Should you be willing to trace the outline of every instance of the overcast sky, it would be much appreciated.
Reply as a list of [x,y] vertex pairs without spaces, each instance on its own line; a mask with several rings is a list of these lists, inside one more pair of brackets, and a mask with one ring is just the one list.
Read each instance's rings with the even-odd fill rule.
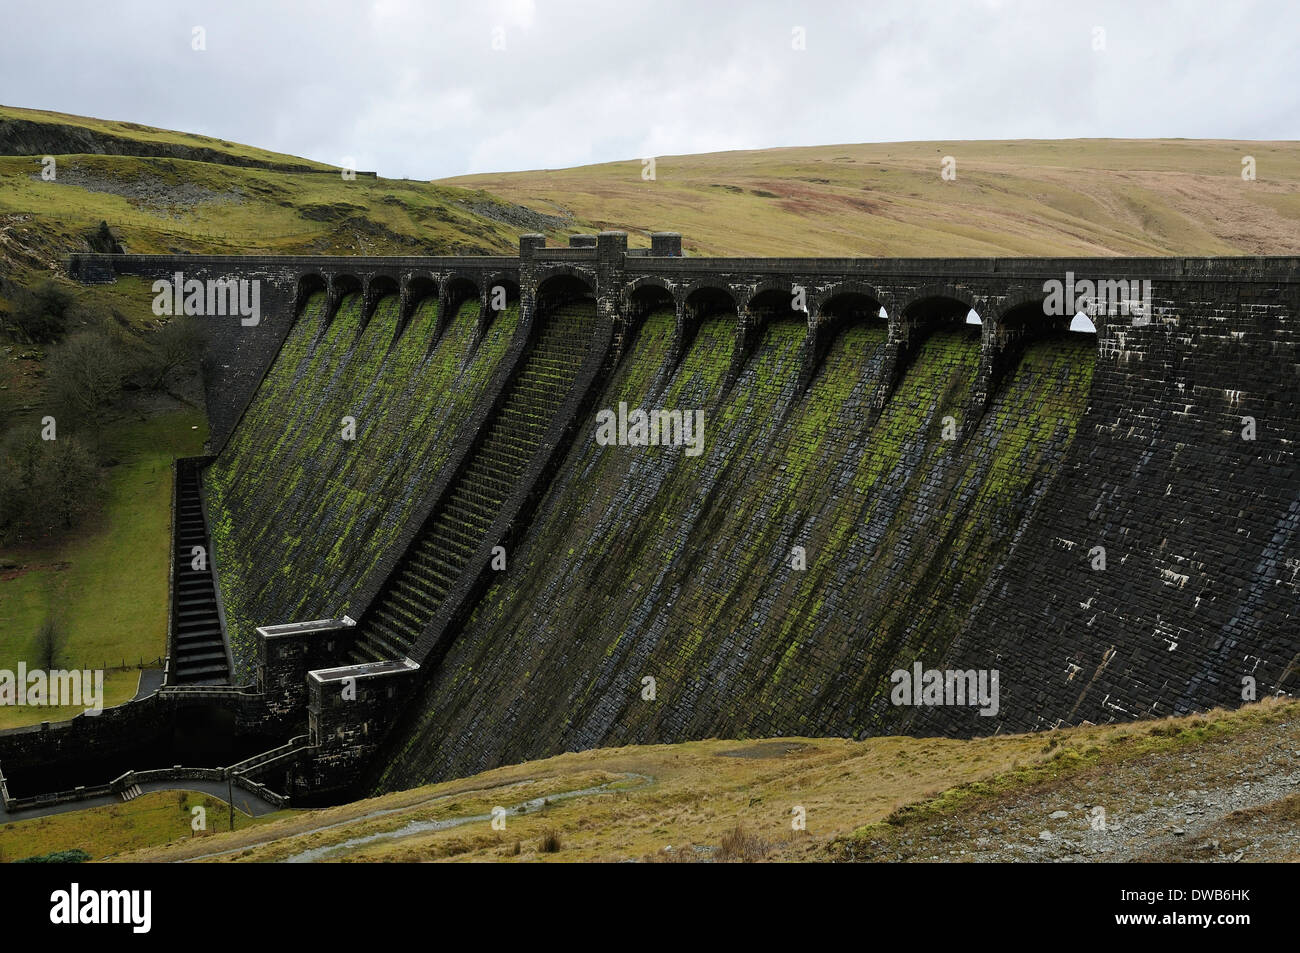
[[[357,167],[396,177],[431,178],[474,172],[562,167],[611,160],[742,148],[875,141],[1087,137],[1300,139],[1300,0],[1104,3],[995,0],[810,3],[630,0],[512,0],[329,2],[127,0],[45,3],[10,0],[0,35],[0,102],[197,132],[337,164],[352,156]],[[207,48],[195,50],[197,27]]]

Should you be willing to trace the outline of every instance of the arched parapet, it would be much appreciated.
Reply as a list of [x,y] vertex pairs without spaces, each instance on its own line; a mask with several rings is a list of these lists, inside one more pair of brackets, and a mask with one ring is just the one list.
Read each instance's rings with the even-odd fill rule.
[[381,274],[376,274],[368,277],[364,283],[361,327],[363,331],[368,325],[380,300],[386,296],[396,296],[400,294],[400,288],[398,280],[389,275]]
[[[578,287],[574,282],[586,286],[585,294],[595,296],[598,285],[598,279],[594,268],[567,262],[553,263],[539,269],[535,276],[538,299],[538,304],[542,303],[543,286],[551,284],[553,296],[557,287]],[[552,281],[557,278],[570,278],[572,282],[556,284]]]
[[647,316],[654,311],[673,309],[675,317],[675,325],[681,322],[682,300],[675,292],[670,282],[657,276],[643,276],[627,283],[621,291],[618,310],[619,318],[616,326],[613,347],[612,364],[616,366],[622,358],[626,342],[631,339]]
[[1032,342],[1067,332],[1074,314],[1073,309],[1057,308],[1042,287],[1020,286],[1010,290],[1000,303],[984,316],[984,327],[980,379],[977,383],[977,397],[987,404],[1005,376],[1017,363],[1025,348]]
[[[460,308],[466,301],[475,300],[482,302],[481,283],[478,276],[464,271],[451,271],[444,274],[439,289],[439,304],[437,324],[432,344],[437,341],[450,325]],[[482,323],[482,316],[480,312],[476,327]]]
[[[738,303],[739,318],[731,362],[726,381],[728,387],[738,378],[750,356],[761,338],[764,328],[772,322],[793,320],[806,327],[811,323],[806,308],[806,294],[800,295],[797,289],[805,287],[797,282],[768,279],[748,288]],[[805,352],[808,344],[805,337]]]
[[486,334],[498,314],[512,305],[517,305],[520,300],[520,286],[514,275],[503,272],[498,272],[487,275],[483,280],[480,303],[480,317],[477,331],[478,337]]
[[964,324],[966,315],[972,310],[983,316],[990,310],[986,302],[961,286],[944,283],[935,283],[918,288],[889,313],[891,338],[906,346],[917,346],[924,337],[937,328],[947,325]]
[[567,263],[548,266],[537,274],[534,295],[534,313],[539,314],[576,300],[596,297],[598,282],[595,274],[591,269]]
[[736,289],[737,306],[742,323],[761,322],[779,313],[783,316],[787,313],[780,305],[780,299],[784,297],[789,313],[796,313],[806,320],[807,316],[804,310],[796,310],[794,305],[799,289],[804,289],[803,300],[807,299],[808,289],[806,283],[796,280],[768,277],[752,285],[742,286]]
[[296,284],[293,315],[295,319],[299,317],[311,295],[327,291],[327,280],[324,275],[319,272],[309,272],[300,276]]
[[420,272],[408,272],[403,274],[400,286],[399,321],[394,343],[406,332],[419,306],[429,300],[437,300],[440,289],[440,277],[432,273]]
[[728,284],[701,280],[690,283],[682,290],[672,353],[673,365],[679,363],[689,349],[702,322],[707,319],[718,316],[726,316],[739,323],[739,312],[736,294]]
[[808,297],[808,309],[810,326],[815,327],[826,325],[832,326],[846,320],[873,320],[878,318],[880,309],[885,308],[888,312],[892,312],[883,293],[873,285],[856,279],[835,282],[811,292]]
[[662,302],[665,297],[675,303],[683,297],[668,279],[652,275],[644,275],[628,281],[624,286],[620,296],[620,307],[625,313],[631,310],[637,302],[657,301]]
[[[972,310],[982,317],[990,310],[986,302],[964,288],[950,284],[933,284],[918,288],[893,310],[889,312],[889,335],[881,379],[873,401],[876,410],[882,409],[927,337],[939,328],[960,328],[965,326],[967,316]],[[965,414],[967,422],[971,415]]]
[[810,384],[836,337],[849,325],[874,323],[888,329],[888,310],[880,292],[870,284],[854,279],[835,283],[817,291],[808,299],[809,333],[804,350],[804,357],[798,393],[802,393]]
[[343,298],[348,294],[361,293],[364,286],[361,278],[356,275],[348,273],[336,273],[327,276],[327,292],[326,315],[322,328],[328,327],[335,319]]

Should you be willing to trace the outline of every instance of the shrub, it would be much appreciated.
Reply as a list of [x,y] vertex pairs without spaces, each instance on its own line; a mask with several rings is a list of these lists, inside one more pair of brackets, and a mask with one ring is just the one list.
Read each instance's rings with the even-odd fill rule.
[[543,833],[538,846],[538,853],[556,853],[562,850],[562,843],[558,832],[553,829],[548,829]]
[[121,346],[103,327],[77,332],[51,350],[45,367],[50,396],[60,411],[84,422],[119,398],[126,373],[126,363]]
[[0,439],[0,541],[36,536],[54,530],[72,528],[96,503],[101,485],[101,476],[94,457],[85,444],[72,436],[60,436],[58,440],[46,441],[33,429],[11,431]]
[[715,859],[721,862],[733,861],[750,862],[762,860],[768,852],[768,845],[755,835],[748,832],[741,824],[722,836]]
[[8,317],[7,329],[21,341],[34,344],[46,344],[58,340],[64,333],[73,317],[79,313],[72,290],[67,284],[48,278],[41,281],[29,290],[13,284],[11,293],[12,309]]
[[14,861],[14,863],[81,863],[91,860],[91,855],[86,851],[79,848],[67,850],[29,857]]
[[105,220],[101,220],[99,226],[93,231],[86,233],[85,237],[88,246],[92,252],[111,254],[124,254],[124,248]]

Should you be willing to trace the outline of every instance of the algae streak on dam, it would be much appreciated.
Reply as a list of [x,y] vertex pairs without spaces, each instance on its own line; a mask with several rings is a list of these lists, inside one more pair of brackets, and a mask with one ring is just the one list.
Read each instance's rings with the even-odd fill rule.
[[[430,674],[391,741],[375,786],[399,787],[577,748],[722,736],[865,735],[898,730],[907,713],[887,704],[890,672],[946,653],[1057,469],[1086,406],[1096,348],[1093,334],[1062,334],[1030,344],[981,413],[970,402],[981,353],[978,327],[945,325],[924,337],[881,408],[871,404],[889,370],[886,321],[847,323],[832,339],[810,382],[799,389],[807,326],[792,320],[770,320],[734,380],[729,377],[735,321],[715,316],[701,321],[679,361],[673,361],[674,312],[649,313],[594,398],[510,560]],[[384,296],[363,328],[361,296],[347,295],[327,324],[323,295],[308,302],[207,480],[216,551],[237,665],[247,672],[256,625],[355,612],[352,597],[377,583],[377,564],[396,547],[420,489],[435,478],[515,332],[516,310],[507,311],[478,339],[475,304],[465,304],[436,339],[437,303],[422,303],[399,336],[397,299]],[[599,412],[620,405],[703,413],[703,453],[680,447],[603,446],[595,438]],[[257,571],[258,554],[276,553],[277,572]],[[653,678],[655,705],[645,702],[646,677]],[[355,421],[355,440],[342,435],[348,417]]]
[[514,330],[518,307],[504,308],[479,341],[477,301],[462,305],[435,341],[438,301],[423,301],[399,334],[398,298],[382,297],[363,329],[361,295],[345,296],[327,326],[325,294],[311,296],[225,448],[206,476],[215,551],[236,668],[243,676],[251,672],[255,626],[286,620],[341,616],[349,611],[359,586],[373,574],[377,561],[394,544],[422,484],[432,481],[446,460],[449,447],[481,396]]
[[[979,359],[979,329],[953,326],[928,335],[878,417],[870,410],[886,355],[886,323],[851,324],[836,337],[806,392],[797,393],[805,326],[795,321],[772,321],[736,381],[726,383],[734,324],[719,318],[704,321],[678,366],[668,360],[675,315],[666,310],[649,316],[584,423],[503,578],[491,588],[428,681],[392,744],[377,788],[395,788],[567,750],[698,738],[779,735],[860,735],[898,730],[899,710],[888,705],[889,672],[946,651],[1057,468],[1085,408],[1095,355],[1095,337],[1072,333],[1031,344],[965,440],[945,439],[945,425],[962,425]],[[599,445],[593,437],[599,409],[627,406],[704,411],[705,453],[694,458],[679,449]],[[802,547],[806,568],[794,569],[796,547]],[[654,704],[646,700],[646,678],[653,678]]]

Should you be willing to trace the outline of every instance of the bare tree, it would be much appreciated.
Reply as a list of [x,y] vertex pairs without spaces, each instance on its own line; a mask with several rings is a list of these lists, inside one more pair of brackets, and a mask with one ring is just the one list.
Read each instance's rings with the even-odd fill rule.
[[125,364],[120,346],[106,330],[99,328],[74,333],[51,351],[46,368],[50,391],[58,405],[84,420],[114,401],[120,393],[125,372]]
[[36,654],[41,668],[48,672],[55,669],[66,645],[66,633],[62,626],[53,616],[46,618],[37,631],[36,642]]
[[199,320],[188,316],[173,317],[163,328],[152,335],[147,355],[140,364],[145,386],[152,390],[160,390],[166,387],[169,376],[176,372],[191,373],[198,369],[204,342],[204,332]]

